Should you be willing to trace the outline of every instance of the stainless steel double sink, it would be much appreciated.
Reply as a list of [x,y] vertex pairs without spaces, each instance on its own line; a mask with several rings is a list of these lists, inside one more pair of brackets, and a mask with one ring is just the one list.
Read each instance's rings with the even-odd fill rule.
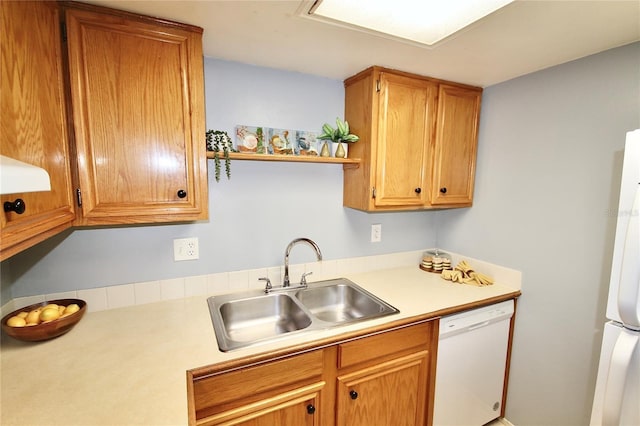
[[277,288],[266,294],[260,290],[209,297],[208,303],[213,325],[220,350],[227,351],[270,341],[308,331],[326,329],[351,323],[398,313],[399,310],[345,278],[335,279],[311,283],[306,287]]

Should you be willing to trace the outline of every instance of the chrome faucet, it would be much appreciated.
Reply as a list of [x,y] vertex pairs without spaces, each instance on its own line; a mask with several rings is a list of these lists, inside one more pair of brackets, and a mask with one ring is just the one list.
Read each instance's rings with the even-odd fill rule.
[[[297,238],[290,242],[287,247],[285,252],[284,263],[285,272],[284,274],[283,287],[290,287],[289,268],[289,256],[292,248],[297,244],[303,242],[308,244],[312,246],[316,253],[317,260],[322,261],[322,255],[319,246],[315,242],[310,239],[306,238]],[[306,284],[305,274],[303,274],[303,280]]]

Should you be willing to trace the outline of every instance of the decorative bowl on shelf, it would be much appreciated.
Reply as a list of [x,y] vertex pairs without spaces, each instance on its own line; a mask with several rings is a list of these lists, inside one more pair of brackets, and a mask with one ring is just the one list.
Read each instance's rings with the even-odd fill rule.
[[[38,303],[23,307],[12,312],[2,318],[2,329],[8,335],[18,340],[27,341],[42,341],[52,339],[62,335],[71,330],[81,319],[85,313],[87,305],[85,301],[78,299],[59,299]],[[52,304],[67,307],[73,304],[77,305],[79,309],[75,312],[49,321],[40,323],[35,325],[11,326],[6,323],[10,318],[18,316],[22,313],[29,313],[37,309],[41,309]]]

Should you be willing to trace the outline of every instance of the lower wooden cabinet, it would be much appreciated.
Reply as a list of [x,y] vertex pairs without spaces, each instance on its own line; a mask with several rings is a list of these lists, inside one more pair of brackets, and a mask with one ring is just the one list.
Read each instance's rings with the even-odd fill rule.
[[379,424],[418,426],[431,424],[432,416],[435,363],[435,348],[437,344],[437,319],[336,341],[317,348],[305,348],[284,356],[277,354],[275,359],[264,358],[257,362],[252,358],[187,371],[189,423],[193,425],[277,425],[281,426],[320,425],[368,426]]
[[325,387],[323,376],[326,351],[317,350],[268,362],[263,362],[241,368],[236,367],[211,374],[188,371],[189,410],[189,424],[206,425],[260,425],[264,424],[293,425],[320,425],[317,419],[321,414],[317,411],[322,393]]
[[199,424],[214,424],[254,426],[294,425],[307,426],[321,426],[319,413],[316,413],[320,398],[320,392],[324,386],[324,381],[307,386],[300,387],[289,392],[282,393],[253,404],[241,405],[236,409],[225,412],[218,416]]
[[425,407],[427,399],[427,387],[426,383],[429,359],[429,351],[423,351],[418,353],[360,370],[338,377],[337,400],[337,425],[349,426],[392,425],[398,426],[405,425],[425,425]]

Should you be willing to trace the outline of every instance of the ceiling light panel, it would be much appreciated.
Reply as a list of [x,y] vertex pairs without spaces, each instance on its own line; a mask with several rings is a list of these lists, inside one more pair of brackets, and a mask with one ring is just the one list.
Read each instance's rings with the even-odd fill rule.
[[478,20],[512,2],[514,0],[317,0],[309,11],[309,15],[375,32],[380,33],[430,46],[460,30]]

